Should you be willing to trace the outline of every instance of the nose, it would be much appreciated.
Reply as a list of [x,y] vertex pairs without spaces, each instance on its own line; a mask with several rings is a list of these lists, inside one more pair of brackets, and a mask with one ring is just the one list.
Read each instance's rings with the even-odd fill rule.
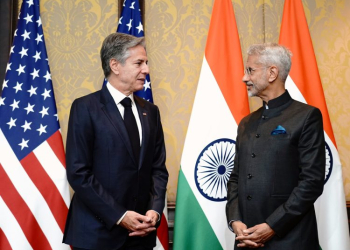
[[242,81],[245,83],[249,81],[249,75],[245,72],[242,78]]
[[142,69],[142,73],[147,74],[149,74],[149,66],[145,63]]

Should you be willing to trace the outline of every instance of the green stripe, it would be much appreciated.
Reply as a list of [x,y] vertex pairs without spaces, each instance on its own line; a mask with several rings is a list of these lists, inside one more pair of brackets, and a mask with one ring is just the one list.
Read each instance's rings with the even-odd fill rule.
[[178,181],[178,185],[177,194],[175,215],[174,232],[174,241],[173,250],[222,250],[222,247],[216,236],[205,215],[190,187],[181,169],[180,169]]

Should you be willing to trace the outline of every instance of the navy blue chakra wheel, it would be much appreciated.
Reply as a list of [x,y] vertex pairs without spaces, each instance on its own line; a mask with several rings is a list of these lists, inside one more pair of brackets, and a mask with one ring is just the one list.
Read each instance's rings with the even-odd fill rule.
[[234,167],[235,145],[236,142],[231,139],[223,138],[214,141],[208,144],[202,151],[197,159],[194,173],[196,185],[200,193],[206,198],[212,201],[220,202],[221,201],[226,201],[227,197],[227,183],[231,173]]
[[325,142],[326,152],[326,158],[325,175],[325,179],[324,184],[326,184],[326,183],[330,177],[331,173],[332,173],[333,165],[333,158],[331,150],[328,144],[326,143]]

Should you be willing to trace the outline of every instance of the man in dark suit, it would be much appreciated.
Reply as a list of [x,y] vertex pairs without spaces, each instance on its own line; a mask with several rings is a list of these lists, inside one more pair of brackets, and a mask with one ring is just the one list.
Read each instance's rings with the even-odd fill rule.
[[322,118],[321,112],[317,108],[293,100],[285,88],[285,84],[291,65],[291,54],[289,50],[282,46],[275,44],[261,44],[251,46],[248,51],[245,73],[242,80],[246,84],[249,96],[259,96],[263,101],[263,106],[243,119],[239,124],[236,145],[236,154],[234,162],[234,168],[228,182],[228,199],[226,209],[227,220],[230,227],[236,235],[236,244],[235,249],[244,248],[260,248],[274,250],[319,250],[316,218],[313,204],[323,191],[325,168],[325,145]]
[[147,57],[143,38],[137,38],[133,36],[114,32],[105,39],[100,52],[103,70],[108,82],[101,90],[75,100],[72,105],[69,122],[66,151],[67,174],[69,183],[75,192],[69,209],[63,242],[72,245],[74,249],[117,250],[150,250],[156,245],[156,227],[159,223],[164,206],[168,173],[165,166],[165,147],[162,127],[158,107],[136,96],[133,92],[143,89],[144,80],[149,72]]

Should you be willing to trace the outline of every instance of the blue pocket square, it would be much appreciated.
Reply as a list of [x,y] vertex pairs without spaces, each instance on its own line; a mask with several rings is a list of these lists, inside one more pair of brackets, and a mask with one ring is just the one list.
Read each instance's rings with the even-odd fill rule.
[[287,134],[286,130],[285,129],[285,128],[280,125],[278,125],[271,133],[271,135],[283,134]]

